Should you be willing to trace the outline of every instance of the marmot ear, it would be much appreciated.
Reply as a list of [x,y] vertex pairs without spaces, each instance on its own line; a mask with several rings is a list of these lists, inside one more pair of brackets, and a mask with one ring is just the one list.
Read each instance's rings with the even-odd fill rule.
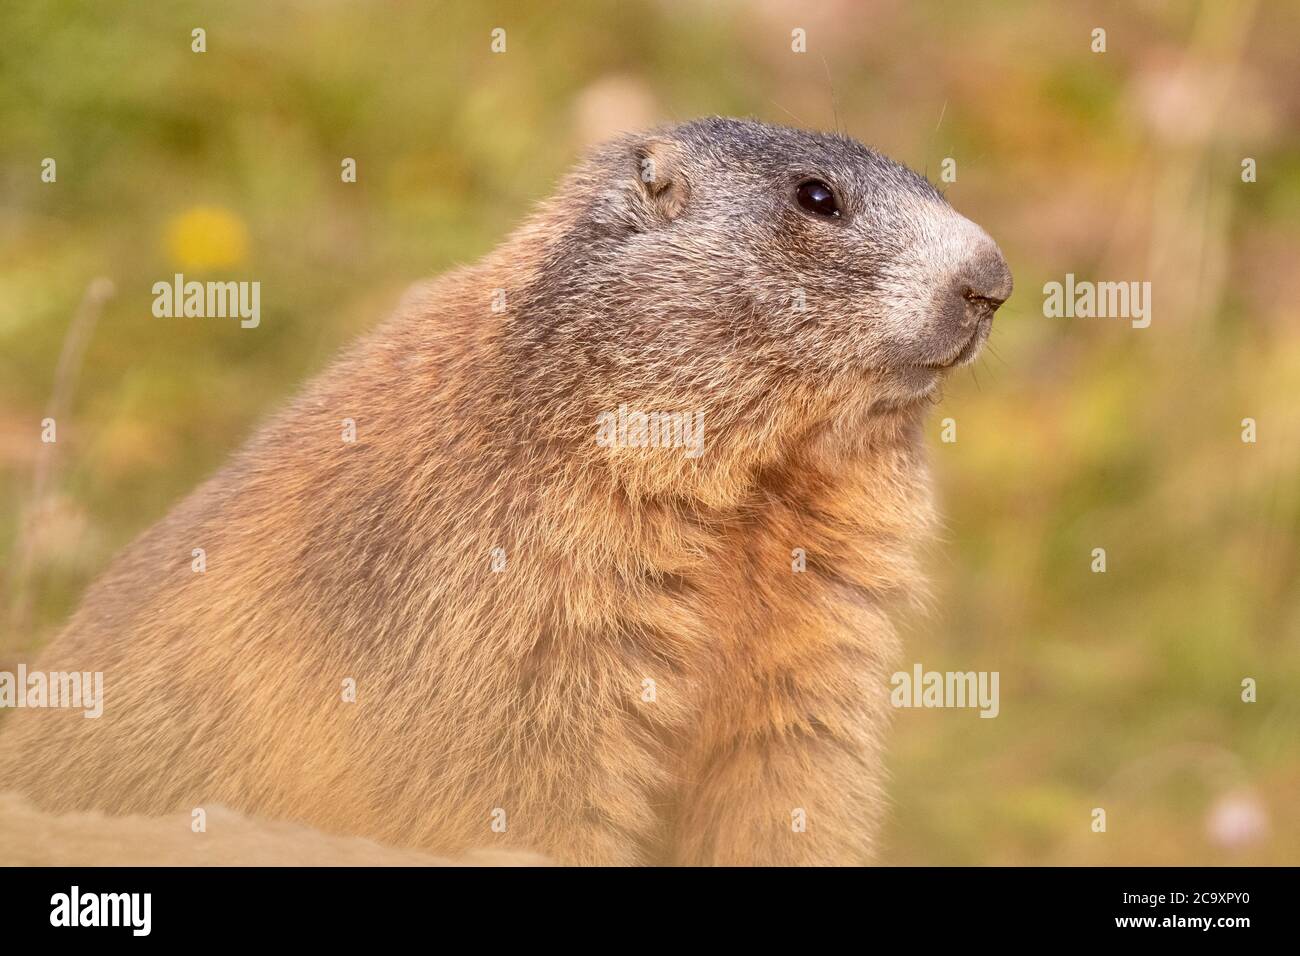
[[654,217],[663,222],[669,222],[679,217],[685,209],[689,198],[690,188],[682,167],[680,146],[673,141],[664,139],[652,139],[637,144],[633,151],[636,167],[635,171],[642,198]]

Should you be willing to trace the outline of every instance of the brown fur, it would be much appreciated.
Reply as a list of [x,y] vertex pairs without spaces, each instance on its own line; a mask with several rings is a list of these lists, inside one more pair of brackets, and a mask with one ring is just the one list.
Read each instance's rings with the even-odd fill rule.
[[[454,854],[476,847],[521,847],[576,864],[823,864],[867,861],[882,808],[882,741],[889,714],[886,681],[898,648],[889,611],[922,589],[915,550],[932,521],[920,424],[942,360],[968,332],[928,326],[935,276],[918,266],[985,240],[919,178],[849,140],[718,119],[617,142],[597,152],[529,222],[486,260],[427,285],[264,428],[235,460],[121,555],[39,662],[41,670],[104,670],[105,716],[25,709],[0,724],[0,778],[49,807],[160,814],[210,801],[335,832]],[[600,447],[594,440],[596,416],[623,403],[645,410],[703,410],[707,451]],[[788,203],[786,179],[806,165],[828,168],[859,213],[843,225],[819,223]],[[899,303],[915,300],[916,324],[897,327]],[[793,288],[805,289],[812,313],[790,311]],[[191,548],[206,549],[207,573],[191,571]],[[341,681],[356,679],[357,703],[340,701]],[[341,442],[342,419],[356,419],[357,442]],[[489,553],[504,547],[506,570],[493,573]],[[807,572],[791,572],[795,548],[807,552]],[[505,312],[490,309],[496,289],[506,290]],[[506,811],[505,833],[490,827],[496,809]],[[793,811],[806,812],[806,833],[791,827]],[[658,699],[642,701],[645,680],[654,680]],[[636,175],[652,159],[654,182]]]

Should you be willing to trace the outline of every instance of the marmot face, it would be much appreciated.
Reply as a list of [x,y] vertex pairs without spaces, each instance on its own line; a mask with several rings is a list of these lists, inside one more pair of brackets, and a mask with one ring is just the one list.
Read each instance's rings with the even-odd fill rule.
[[734,376],[776,383],[797,376],[802,382],[899,402],[922,398],[932,391],[943,371],[973,360],[990,331],[994,310],[1011,294],[1011,274],[997,246],[983,230],[954,211],[930,183],[902,166],[849,138],[716,117],[627,138],[604,148],[569,180],[559,199],[581,210],[546,288],[548,301],[564,301],[569,315],[588,313],[599,328],[585,327],[582,340],[597,367],[652,370],[659,385],[676,377],[690,401],[690,376],[700,377],[698,362],[683,363],[682,355],[719,355]]

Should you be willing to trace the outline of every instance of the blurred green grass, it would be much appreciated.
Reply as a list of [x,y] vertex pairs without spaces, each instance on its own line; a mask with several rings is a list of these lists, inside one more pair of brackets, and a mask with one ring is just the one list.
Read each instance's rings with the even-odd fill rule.
[[[34,3],[6,7],[0,47],[0,554],[11,584],[23,540],[30,552],[27,622],[0,640],[0,661],[29,654],[50,636],[113,554],[222,462],[260,419],[393,304],[406,284],[488,251],[555,182],[585,143],[614,131],[719,112],[846,131],[933,176],[947,155],[959,162],[949,199],[998,238],[1016,273],[1017,293],[999,316],[989,354],[951,386],[934,420],[934,457],[948,529],[935,557],[937,612],[911,627],[906,658],[932,669],[1001,671],[1002,710],[994,721],[961,711],[900,711],[891,747],[893,810],[884,863],[1294,863],[1300,856],[1300,417],[1299,90],[1293,65],[1300,11],[1283,5],[1193,4],[717,3],[641,0],[621,4],[236,2],[220,4]],[[188,269],[209,278],[259,278],[264,288],[262,327],[151,320],[151,283]],[[116,285],[90,338],[44,495],[32,501],[39,432],[72,316],[96,275]],[[1064,275],[1154,282],[1153,326],[1042,317],[1041,285]],[[176,243],[187,217],[207,208],[228,219],[247,246],[200,226],[198,244]],[[1258,444],[1240,442],[1241,418],[1258,419]],[[357,158],[358,183],[339,182],[341,158]],[[489,53],[490,30],[507,28],[507,54]],[[1259,703],[1239,701],[1244,676],[1259,680]],[[1259,182],[1240,182],[1241,157],[1258,160]],[[937,422],[956,418],[958,442],[940,443]],[[1108,809],[1108,833],[1090,832],[1092,807]],[[1088,51],[1093,27],[1108,29],[1107,53]],[[1090,573],[1092,548],[1107,548],[1108,573]],[[808,54],[790,52],[792,28],[808,30]],[[39,182],[45,156],[57,158],[57,184]],[[206,29],[208,53],[190,52],[192,28]],[[229,264],[196,269],[206,253]]]

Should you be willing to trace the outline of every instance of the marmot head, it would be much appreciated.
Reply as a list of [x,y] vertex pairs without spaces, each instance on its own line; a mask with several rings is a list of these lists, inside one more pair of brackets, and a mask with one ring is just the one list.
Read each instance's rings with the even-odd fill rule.
[[530,286],[517,331],[534,346],[546,345],[552,372],[558,355],[580,355],[585,383],[602,383],[601,399],[680,408],[707,407],[716,419],[724,397],[770,394],[769,412],[782,395],[798,394],[807,411],[820,393],[895,407],[930,396],[945,371],[973,360],[988,335],[995,310],[1012,292],[1011,273],[996,244],[982,229],[956,212],[926,179],[850,138],[714,117],[626,137],[599,148],[567,180],[540,218],[553,238]]

